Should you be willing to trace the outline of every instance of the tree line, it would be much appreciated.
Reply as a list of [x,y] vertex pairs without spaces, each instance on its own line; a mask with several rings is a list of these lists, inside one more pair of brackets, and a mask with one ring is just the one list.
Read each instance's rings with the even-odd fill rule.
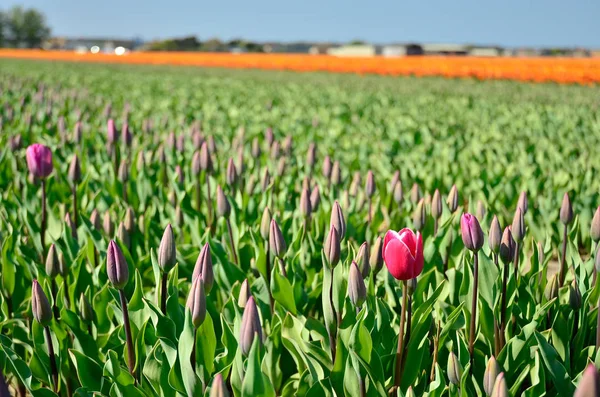
[[47,24],[46,19],[44,14],[37,10],[32,8],[25,8],[20,6],[16,6],[6,11],[0,10],[0,47],[23,48],[35,48],[40,47],[44,41],[50,37],[51,30]]

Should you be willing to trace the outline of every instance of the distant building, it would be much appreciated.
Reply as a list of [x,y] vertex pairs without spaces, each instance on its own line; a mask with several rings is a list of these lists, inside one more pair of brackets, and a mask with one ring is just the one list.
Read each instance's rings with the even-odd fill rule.
[[469,49],[468,55],[478,57],[497,57],[502,55],[503,53],[502,48],[498,47],[490,47],[474,46]]
[[518,57],[537,57],[541,55],[541,53],[539,50],[532,48],[515,48],[517,49],[513,49],[512,54],[513,56]]
[[376,55],[376,47],[372,45],[364,44],[357,45],[346,45],[335,48],[330,48],[327,52],[327,54],[340,57],[370,57]]
[[436,43],[432,44],[422,44],[423,53],[426,55],[468,55],[469,47],[465,45],[455,44],[441,44]]
[[105,38],[75,38],[58,37],[47,40],[43,45],[43,49],[60,50],[75,50],[78,52],[82,52],[92,51],[92,48],[97,48],[102,52],[112,53],[116,48],[121,47],[127,50],[133,50],[139,47],[142,44],[140,39],[129,40]]
[[309,47],[309,54],[313,55],[317,55],[328,54],[331,49],[340,47],[329,43],[321,43],[319,44],[315,44]]
[[386,45],[382,47],[381,54],[386,57],[397,57],[413,55],[423,55],[423,49],[421,45],[415,44],[393,44],[391,45]]

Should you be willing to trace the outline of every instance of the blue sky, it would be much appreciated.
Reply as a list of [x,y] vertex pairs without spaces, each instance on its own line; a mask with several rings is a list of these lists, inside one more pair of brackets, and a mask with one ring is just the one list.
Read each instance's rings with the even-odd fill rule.
[[81,0],[4,0],[0,8],[8,8],[15,4],[38,8],[44,12],[55,35],[80,36],[140,37],[146,40],[196,34],[201,40],[213,37],[225,39],[244,38],[259,41],[294,41],[298,40],[343,42],[358,39],[379,43],[414,41],[421,42],[444,42],[486,44],[497,44],[507,46],[580,46],[600,48],[600,0],[414,0],[410,1],[394,0],[345,1],[313,0],[290,1],[260,0],[251,1],[233,0],[200,1],[186,0],[105,0],[101,1]]

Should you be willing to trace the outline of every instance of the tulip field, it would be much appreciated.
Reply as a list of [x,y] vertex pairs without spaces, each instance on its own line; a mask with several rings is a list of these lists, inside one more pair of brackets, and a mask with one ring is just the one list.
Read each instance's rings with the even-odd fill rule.
[[600,334],[600,251],[600,90],[595,86],[331,74],[130,65],[84,64],[3,59],[0,68],[0,396],[264,396],[600,396]]

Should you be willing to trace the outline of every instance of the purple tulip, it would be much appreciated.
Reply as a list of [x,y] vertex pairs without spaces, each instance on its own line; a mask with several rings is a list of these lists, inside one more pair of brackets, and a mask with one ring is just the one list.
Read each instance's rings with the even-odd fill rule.
[[468,213],[464,213],[461,218],[461,231],[463,242],[466,248],[472,251],[477,251],[482,248],[484,241],[483,232],[479,223],[476,217]]
[[36,143],[29,146],[26,151],[26,156],[29,172],[37,178],[46,178],[51,174],[53,169],[52,158],[52,153],[49,148],[41,144]]

